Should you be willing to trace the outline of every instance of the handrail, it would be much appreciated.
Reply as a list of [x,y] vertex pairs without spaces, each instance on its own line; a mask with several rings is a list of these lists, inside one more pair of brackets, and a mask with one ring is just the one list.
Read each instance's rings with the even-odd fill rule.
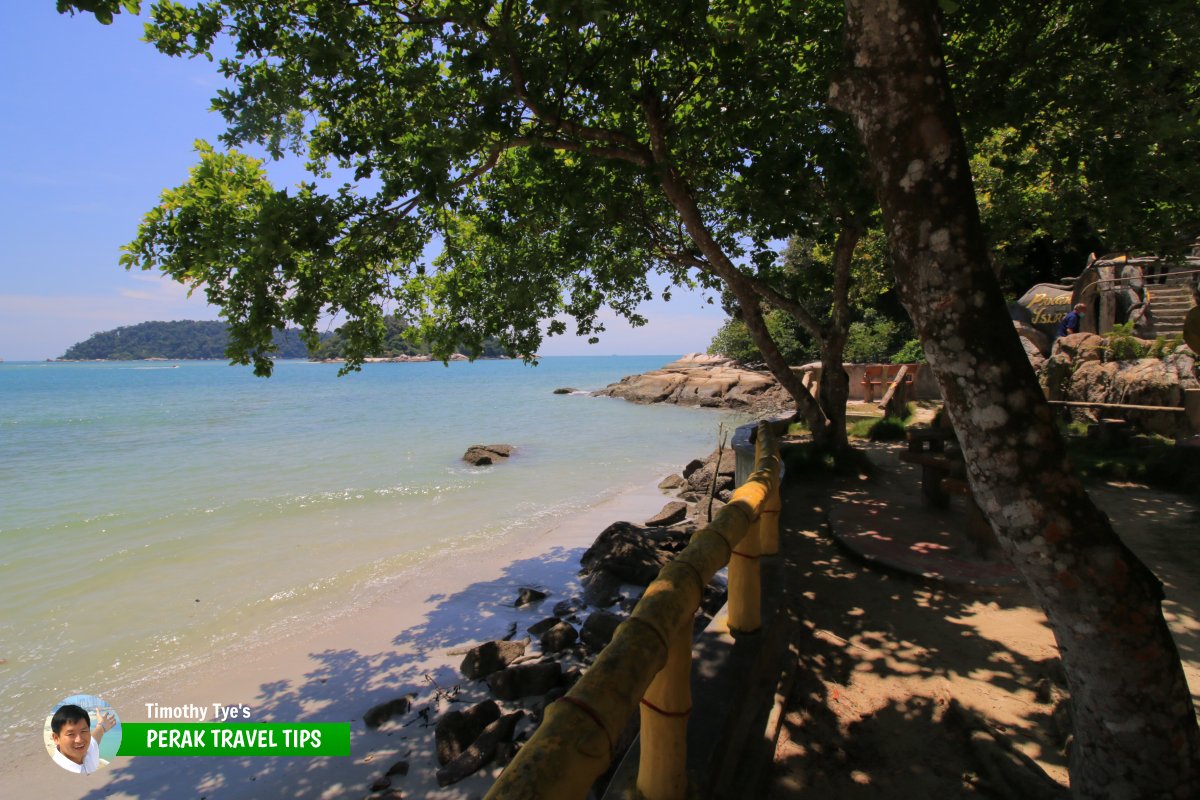
[[[615,758],[618,738],[636,707],[642,707],[642,764],[637,789],[649,800],[684,797],[686,790],[686,722],[690,707],[691,626],[705,587],[719,569],[730,563],[730,625],[735,628],[757,619],[760,589],[757,584],[760,516],[768,525],[779,509],[778,493],[781,470],[778,442],[770,423],[760,422],[757,431],[755,471],[709,524],[694,534],[688,546],[663,568],[592,665],[564,697],[549,705],[539,728],[503,772],[486,796],[490,800],[514,800],[518,798],[585,798],[591,786]],[[755,594],[752,612],[744,607],[749,589]],[[755,586],[743,571],[752,564]],[[732,559],[736,552],[748,557]]]

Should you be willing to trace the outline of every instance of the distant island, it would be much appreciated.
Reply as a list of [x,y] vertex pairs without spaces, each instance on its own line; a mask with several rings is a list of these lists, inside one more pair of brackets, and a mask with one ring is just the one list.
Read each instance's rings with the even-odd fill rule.
[[[223,321],[152,321],[96,333],[85,340],[71,346],[58,360],[66,361],[163,359],[168,360],[225,359],[228,340],[228,326]],[[339,330],[320,335],[320,344],[315,351],[310,351],[296,329],[275,330],[274,342],[278,349],[276,359],[338,360],[344,357],[344,340]],[[393,315],[384,319],[386,331],[382,347],[370,357],[385,359],[429,356],[430,350],[426,344],[410,342],[403,334],[408,324]],[[506,358],[509,353],[494,339],[488,339],[478,357],[489,358]]]

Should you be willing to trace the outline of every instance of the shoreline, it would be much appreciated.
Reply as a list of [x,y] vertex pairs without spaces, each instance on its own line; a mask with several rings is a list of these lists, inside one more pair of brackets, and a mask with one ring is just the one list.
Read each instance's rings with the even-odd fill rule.
[[[125,722],[149,721],[145,705],[248,705],[252,721],[351,721],[352,755],[348,758],[120,758],[104,770],[83,778],[58,770],[46,756],[41,741],[15,744],[0,771],[0,781],[26,787],[31,796],[66,798],[135,798],[190,796],[217,798],[330,798],[371,791],[371,784],[401,757],[410,762],[410,773],[393,784],[409,796],[455,799],[484,793],[500,769],[493,765],[446,789],[437,788],[433,726],[424,724],[416,712],[428,707],[431,721],[448,708],[443,692],[458,687],[459,710],[488,697],[486,683],[468,684],[457,670],[463,648],[505,636],[515,622],[518,640],[528,626],[551,615],[555,602],[580,595],[579,556],[610,523],[620,520],[640,522],[659,511],[668,498],[653,482],[627,489],[526,536],[485,547],[441,552],[396,578],[395,584],[366,603],[284,638],[215,653],[206,667],[163,681],[151,682],[105,696]],[[373,705],[414,693],[412,712],[369,732],[362,716]],[[533,585],[548,592],[548,599],[519,609],[513,605],[520,587]]]

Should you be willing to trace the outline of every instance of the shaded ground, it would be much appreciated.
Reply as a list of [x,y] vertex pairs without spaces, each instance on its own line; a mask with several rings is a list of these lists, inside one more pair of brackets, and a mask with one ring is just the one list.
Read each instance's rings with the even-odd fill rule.
[[[990,593],[864,565],[837,546],[828,524],[832,508],[868,497],[906,520],[904,509],[920,503],[917,470],[896,460],[897,446],[875,445],[870,449],[881,470],[871,479],[792,479],[786,487],[783,525],[786,586],[797,632],[791,651],[799,666],[782,707],[782,721],[769,798],[859,798],[1054,795],[1056,787],[1023,761],[1027,755],[1061,788],[1067,784],[1065,692],[1054,640],[1041,611],[1023,586]],[[1121,537],[1162,577],[1169,597],[1164,609],[1180,648],[1194,697],[1200,698],[1200,510],[1178,497],[1131,486],[1107,485],[1094,488],[1093,497],[1110,514]],[[894,523],[894,534],[928,539],[928,520]]]

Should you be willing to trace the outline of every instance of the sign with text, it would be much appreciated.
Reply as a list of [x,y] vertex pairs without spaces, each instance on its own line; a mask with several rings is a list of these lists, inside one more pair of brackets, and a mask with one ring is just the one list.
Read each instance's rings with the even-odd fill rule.
[[164,723],[124,723],[119,756],[350,756],[350,723]]

